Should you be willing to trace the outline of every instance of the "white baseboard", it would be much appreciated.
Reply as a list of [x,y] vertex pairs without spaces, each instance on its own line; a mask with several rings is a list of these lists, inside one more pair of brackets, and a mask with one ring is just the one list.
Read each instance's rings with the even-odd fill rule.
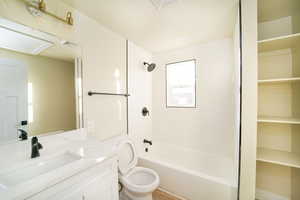
[[268,191],[257,188],[256,189],[256,199],[259,200],[292,200],[288,197],[282,196]]

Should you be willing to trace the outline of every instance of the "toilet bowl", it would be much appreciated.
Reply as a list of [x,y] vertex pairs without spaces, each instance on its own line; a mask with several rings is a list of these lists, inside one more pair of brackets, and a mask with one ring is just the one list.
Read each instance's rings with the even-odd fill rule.
[[125,139],[118,144],[118,157],[119,179],[123,186],[123,189],[121,193],[121,200],[152,200],[152,192],[158,188],[160,180],[158,174],[154,170],[146,168],[141,167],[137,167],[137,157],[135,149],[133,142],[128,139]]

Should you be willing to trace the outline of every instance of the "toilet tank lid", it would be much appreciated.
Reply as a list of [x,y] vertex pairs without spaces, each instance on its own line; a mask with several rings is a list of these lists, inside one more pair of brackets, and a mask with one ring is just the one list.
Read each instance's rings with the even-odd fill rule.
[[122,140],[118,145],[117,154],[118,152],[118,166],[119,172],[123,175],[127,174],[129,171],[137,165],[137,160],[138,162],[136,151],[133,143],[131,140],[125,139],[127,140]]

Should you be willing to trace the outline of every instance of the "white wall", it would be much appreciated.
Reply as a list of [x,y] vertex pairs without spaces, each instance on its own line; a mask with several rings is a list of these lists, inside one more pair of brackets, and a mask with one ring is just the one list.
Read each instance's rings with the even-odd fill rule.
[[[131,42],[128,42],[128,64],[129,94],[131,95],[129,98],[129,136],[134,140],[139,152],[144,151],[143,139],[151,139],[152,129],[152,118],[153,114],[152,109],[152,73],[148,72],[142,62],[152,62],[152,57],[151,53],[150,53]],[[142,116],[142,107],[147,107],[150,112],[150,115],[146,117]]]
[[100,140],[117,135],[126,133],[126,108],[125,100],[121,97],[105,97],[97,96],[91,97],[87,96],[87,91],[92,90],[103,92],[124,92],[126,84],[126,39],[104,27],[94,20],[71,8],[60,1],[56,0],[46,0],[48,10],[64,18],[68,10],[73,11],[74,21],[74,26],[67,25],[51,17],[44,15],[41,17],[34,17],[29,14],[22,1],[16,0],[0,0],[0,16],[43,31],[54,34],[64,39],[77,43],[82,47],[83,56],[83,84],[84,98],[83,96],[84,107],[85,125],[90,125],[89,134],[97,136]]
[[[236,84],[233,56],[233,44],[232,39],[223,39],[225,40],[214,41],[204,44],[189,47],[178,50],[161,53],[154,56],[154,60],[157,64],[157,68],[153,73],[153,86],[152,90],[153,94],[153,139],[158,141],[177,145],[183,147],[197,149],[201,152],[234,159],[235,153],[235,142],[236,132],[235,134]],[[173,62],[182,61],[188,59],[196,59],[197,65],[197,94],[197,108],[166,108],[165,73],[165,64]]]

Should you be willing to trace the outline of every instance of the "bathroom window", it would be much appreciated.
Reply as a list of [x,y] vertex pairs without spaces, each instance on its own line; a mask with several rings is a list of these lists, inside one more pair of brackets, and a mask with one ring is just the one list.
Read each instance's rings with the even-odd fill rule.
[[175,63],[171,63],[166,65],[166,86],[167,98],[166,102],[168,107],[189,108],[196,108],[196,60],[189,60]]
[[29,82],[28,85],[28,119],[29,123],[32,123],[33,121],[33,86],[31,82]]

